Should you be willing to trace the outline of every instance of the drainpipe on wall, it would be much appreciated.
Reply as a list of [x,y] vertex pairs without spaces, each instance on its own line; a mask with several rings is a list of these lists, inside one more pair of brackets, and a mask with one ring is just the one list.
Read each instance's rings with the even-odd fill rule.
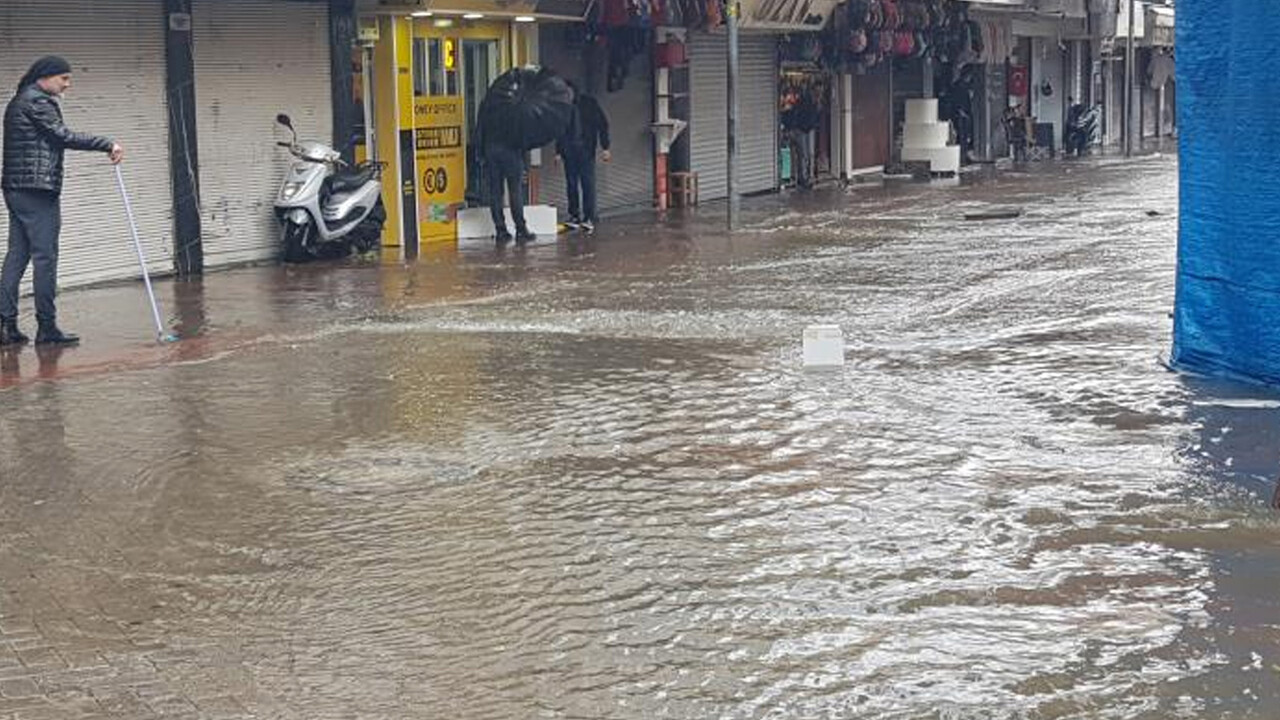
[[169,148],[174,238],[174,255],[175,271],[181,276],[200,275],[203,269],[202,225],[200,203],[192,17],[191,0],[166,0],[166,96],[169,115]]
[[740,212],[740,202],[738,176],[738,153],[739,147],[737,133],[739,69],[739,37],[738,18],[740,10],[737,0],[730,0],[727,5],[728,50],[727,87],[728,106],[726,128],[727,150],[728,214],[727,220],[728,230],[736,229]]
[[684,30],[660,28],[654,36],[655,48],[653,53],[655,98],[655,117],[651,127],[655,137],[655,153],[654,172],[655,204],[659,211],[667,211],[669,202],[669,158],[671,146],[687,126],[685,121],[673,118],[670,113],[671,85],[671,68],[684,64]]
[[354,162],[354,147],[353,136],[356,121],[354,98],[354,73],[352,67],[352,50],[356,46],[357,32],[354,0],[330,0],[329,28],[332,89],[333,145],[348,163]]
[[852,177],[854,156],[854,122],[852,102],[853,94],[853,76],[849,73],[840,73],[839,78],[839,90],[838,94],[840,101],[840,136],[841,164],[840,173],[841,179],[847,182]]
[[1126,52],[1124,82],[1124,106],[1123,139],[1124,155],[1128,157],[1132,156],[1133,148],[1133,89],[1135,54],[1134,38],[1135,30],[1135,18],[1136,0],[1128,0],[1128,28],[1126,42]]

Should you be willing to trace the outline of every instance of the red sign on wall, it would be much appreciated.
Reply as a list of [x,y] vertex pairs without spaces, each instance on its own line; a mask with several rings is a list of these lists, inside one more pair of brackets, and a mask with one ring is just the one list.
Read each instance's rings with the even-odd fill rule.
[[1008,82],[1008,95],[1015,97],[1026,97],[1028,93],[1029,87],[1028,68],[1025,66],[1011,66],[1009,71]]

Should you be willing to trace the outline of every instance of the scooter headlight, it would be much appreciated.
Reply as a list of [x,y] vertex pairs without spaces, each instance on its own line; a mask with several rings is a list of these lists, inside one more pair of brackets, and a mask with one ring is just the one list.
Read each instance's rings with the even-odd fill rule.
[[299,182],[285,183],[282,189],[282,198],[285,200],[291,200],[300,192],[304,184]]

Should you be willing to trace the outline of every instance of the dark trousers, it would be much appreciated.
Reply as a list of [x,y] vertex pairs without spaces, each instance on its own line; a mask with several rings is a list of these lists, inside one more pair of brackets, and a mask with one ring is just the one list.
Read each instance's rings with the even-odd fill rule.
[[594,224],[598,221],[596,187],[596,167],[593,153],[589,154],[584,150],[567,152],[564,161],[568,202],[568,212],[571,219],[588,221]]
[[485,155],[489,182],[488,187],[490,211],[496,234],[500,235],[507,232],[504,212],[504,189],[509,194],[511,211],[517,233],[527,233],[527,227],[524,215],[524,189],[523,185],[524,165],[524,152],[496,144],[487,148]]
[[58,242],[61,226],[60,196],[51,192],[5,190],[4,197],[10,217],[8,247],[0,274],[0,319],[16,320],[18,313],[18,292],[28,264],[34,265],[34,289],[36,313],[40,322],[54,322],[56,318],[55,296],[58,253]]
[[792,155],[792,176],[798,186],[804,188],[812,187],[813,179],[811,156],[809,143],[810,135],[809,131],[793,130],[788,130],[786,134]]

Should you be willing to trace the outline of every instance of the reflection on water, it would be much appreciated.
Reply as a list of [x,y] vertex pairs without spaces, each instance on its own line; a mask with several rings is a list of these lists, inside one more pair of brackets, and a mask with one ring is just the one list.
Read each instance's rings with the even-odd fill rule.
[[[656,231],[648,218],[622,219],[602,235],[500,250],[479,243],[400,262],[253,270],[175,287],[174,315],[195,343],[139,358],[121,374],[90,373],[0,390],[0,618],[30,618],[41,638],[66,619],[65,646],[96,654],[106,668],[97,680],[44,671],[42,688],[105,690],[129,672],[206,717],[213,697],[260,717],[905,718],[1265,718],[1280,698],[1280,635],[1274,630],[1278,530],[1266,503],[1275,487],[1280,399],[1178,377],[1162,369],[1174,272],[1175,161],[1160,158],[1126,166],[1104,163],[950,188],[862,188],[752,204],[749,230],[729,237],[718,231],[720,209]],[[800,329],[812,322],[839,322],[848,338],[848,366],[833,374],[798,370]],[[962,222],[963,213],[995,205],[1025,209],[1017,221]]]

